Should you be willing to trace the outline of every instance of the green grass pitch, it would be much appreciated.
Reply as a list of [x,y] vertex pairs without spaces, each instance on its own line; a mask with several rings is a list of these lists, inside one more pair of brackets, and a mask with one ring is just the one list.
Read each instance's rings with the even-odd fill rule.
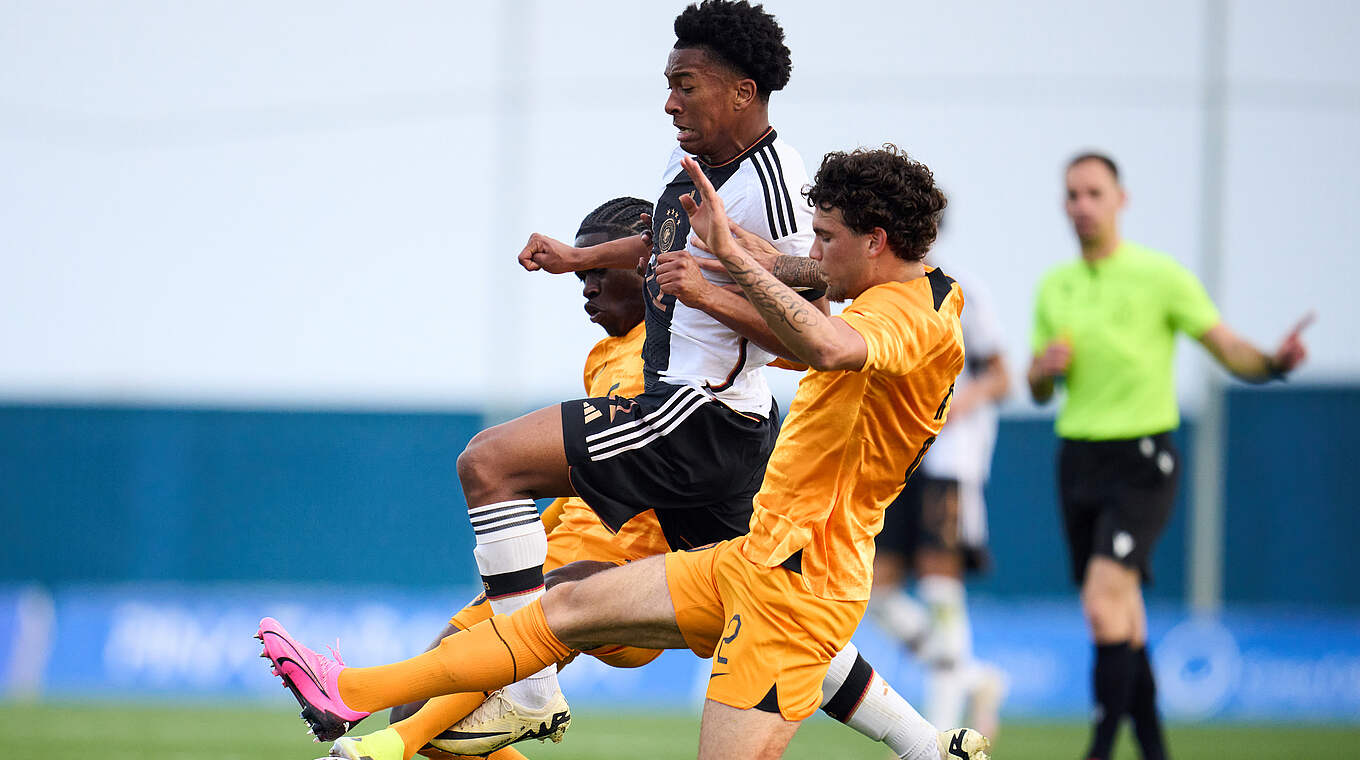
[[[0,756],[23,760],[308,760],[324,755],[327,745],[311,744],[292,704],[172,705],[165,703],[7,703],[0,703]],[[531,760],[634,760],[693,759],[697,745],[698,717],[680,714],[658,715],[585,711],[577,715],[565,741],[556,747],[532,742],[520,746]],[[1174,725],[1169,730],[1172,756],[1180,760],[1267,760],[1310,757],[1360,757],[1360,727],[1259,725],[1221,726]],[[1006,724],[993,754],[999,760],[1077,760],[1085,745],[1086,727],[1075,724],[1043,724],[1027,722]],[[885,760],[886,750],[832,721],[818,717],[803,725],[785,756],[791,760]],[[1136,760],[1136,751],[1125,736],[1115,756],[1121,760]],[[386,724],[379,717],[372,728]]]

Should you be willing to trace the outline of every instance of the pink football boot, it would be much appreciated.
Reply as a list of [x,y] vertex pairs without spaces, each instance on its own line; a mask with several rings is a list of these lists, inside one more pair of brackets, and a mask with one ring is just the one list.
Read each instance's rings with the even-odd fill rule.
[[301,718],[309,724],[312,733],[318,741],[335,741],[370,713],[352,710],[339,698],[338,675],[346,666],[335,649],[329,649],[335,660],[319,654],[296,642],[273,617],[262,618],[256,637],[265,645],[261,656],[272,661],[271,672],[282,679],[285,686],[290,689],[302,707]]

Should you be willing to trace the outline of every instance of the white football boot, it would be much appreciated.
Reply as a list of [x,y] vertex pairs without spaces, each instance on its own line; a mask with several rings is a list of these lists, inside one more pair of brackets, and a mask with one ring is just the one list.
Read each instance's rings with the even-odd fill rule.
[[531,711],[512,701],[502,689],[491,693],[487,699],[470,714],[430,742],[436,748],[456,755],[485,755],[511,744],[529,739],[561,741],[571,721],[570,710],[562,694],[557,692],[544,709]]
[[967,728],[958,728],[940,732],[937,737],[937,743],[941,760],[989,760],[990,741],[984,736],[975,730]]

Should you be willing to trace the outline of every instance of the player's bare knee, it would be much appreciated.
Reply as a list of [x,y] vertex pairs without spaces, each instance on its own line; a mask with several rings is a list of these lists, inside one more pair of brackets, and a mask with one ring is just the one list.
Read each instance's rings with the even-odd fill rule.
[[542,601],[546,620],[554,635],[564,644],[578,650],[592,649],[609,642],[600,641],[598,635],[603,621],[599,617],[599,608],[590,600],[598,598],[588,587],[589,583],[585,581],[564,581],[545,593]]
[[560,580],[547,589],[539,601],[550,628],[560,636],[560,629],[565,628],[570,621],[571,614],[570,605],[571,587],[574,581],[566,580]]
[[482,453],[479,448],[480,444],[478,440],[482,433],[478,434],[459,455],[456,464],[457,475],[465,494],[469,496],[469,505],[476,505],[471,499],[469,492],[472,488],[479,485],[482,463]]
[[582,581],[574,580],[561,580],[545,591],[540,601],[549,628],[563,643],[576,648],[589,648],[590,642],[583,642],[578,639],[589,622],[588,608],[580,606],[585,596],[577,593]]
[[496,427],[478,432],[457,459],[457,474],[469,506],[480,506],[490,499],[499,498],[500,494],[495,493],[496,489],[504,490],[508,475],[506,464],[507,460],[503,436]]
[[597,574],[578,580],[567,580],[558,583],[544,594],[541,601],[546,619],[552,632],[565,644],[577,649],[590,649],[610,642],[598,640],[599,634],[615,622],[612,612],[610,586],[608,582],[601,583]]

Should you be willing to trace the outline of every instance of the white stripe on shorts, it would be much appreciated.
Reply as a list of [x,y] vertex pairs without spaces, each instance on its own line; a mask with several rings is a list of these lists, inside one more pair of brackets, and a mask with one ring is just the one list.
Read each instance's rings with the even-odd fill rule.
[[588,445],[587,451],[594,460],[604,451],[645,436],[655,437],[655,431],[667,425],[678,416],[682,419],[688,416],[695,409],[711,400],[695,389],[692,393],[677,392],[676,397],[684,393],[684,398],[674,404],[669,403],[674,399],[643,418],[621,426],[611,431],[616,434]]
[[600,439],[614,436],[636,427],[649,423],[651,419],[663,414],[683,400],[690,398],[692,394],[704,395],[697,389],[687,385],[677,391],[659,407],[649,414],[640,419],[633,419],[602,431],[587,436],[585,440],[588,446]]
[[[644,447],[658,438],[669,434],[695,411],[711,400],[706,397],[700,396],[701,400],[684,407],[677,412],[678,416],[672,415],[673,419],[662,423],[665,427],[659,427],[655,429],[647,436],[625,446],[621,446],[606,452],[597,453],[591,457],[593,461],[600,461],[624,452]],[[615,444],[624,442],[620,440],[611,442]],[[607,445],[600,448],[609,448]]]

